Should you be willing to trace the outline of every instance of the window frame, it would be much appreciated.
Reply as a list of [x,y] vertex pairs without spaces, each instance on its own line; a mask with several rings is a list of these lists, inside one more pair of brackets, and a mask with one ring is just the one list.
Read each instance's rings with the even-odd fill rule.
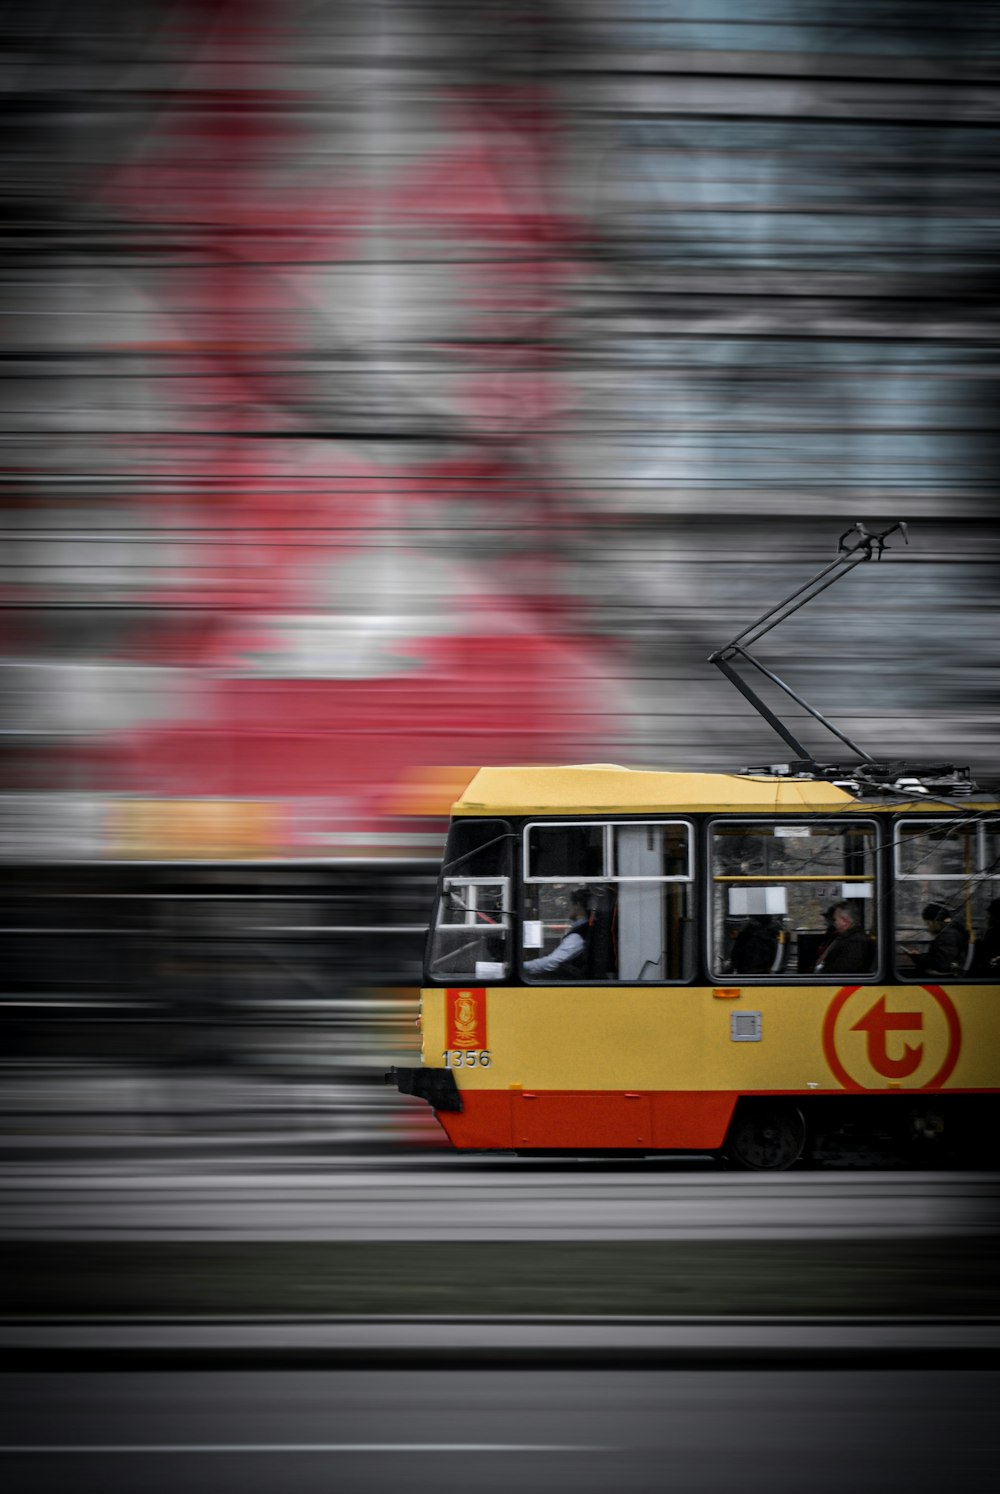
[[[992,812],[969,816],[905,815],[894,819],[892,827],[893,909],[893,936],[892,959],[895,978],[902,984],[922,984],[924,979],[978,985],[997,983],[981,971],[970,968],[931,977],[918,971],[902,967],[899,957],[898,908],[896,885],[917,882],[941,882],[976,890],[994,884],[1000,897],[1000,864],[995,871],[986,870],[988,829],[1000,835],[1000,814]],[[968,876],[964,873],[928,871],[906,872],[901,870],[903,846],[902,830],[914,827],[926,833],[936,827],[970,828],[974,830],[977,869]],[[974,929],[968,951],[969,960],[973,957],[975,937],[978,931]]]
[[[634,819],[620,818],[609,820],[587,816],[576,819],[536,820],[524,822],[522,838],[522,886],[571,883],[579,886],[593,884],[655,882],[692,884],[696,879],[696,844],[693,821],[675,817],[654,820],[646,816]],[[554,828],[598,826],[604,830],[603,843],[604,863],[606,867],[614,862],[614,838],[611,832],[616,828],[653,828],[680,827],[685,830],[687,853],[687,873],[678,875],[620,875],[613,873],[585,875],[569,871],[553,876],[530,876],[529,871],[529,832],[538,827]]]
[[[939,818],[930,816],[902,817],[895,820],[893,826],[893,873],[895,881],[927,881],[984,882],[994,880],[1000,883],[1000,868],[995,872],[982,869],[986,859],[986,834],[988,825],[995,825],[1000,834],[1000,814],[978,817],[974,820]],[[956,830],[970,824],[976,833],[975,837],[977,852],[977,870],[967,877],[964,873],[904,872],[900,868],[903,843],[900,833],[904,829],[918,826],[926,832],[937,826],[950,826]]]
[[[884,979],[886,930],[882,871],[883,825],[877,816],[807,813],[769,815],[714,815],[706,818],[704,857],[705,872],[704,935],[702,950],[709,983],[732,986],[755,985],[814,985],[819,986],[872,984]],[[734,825],[759,828],[801,825],[813,828],[832,826],[869,829],[873,834],[871,861],[872,906],[876,913],[874,935],[875,957],[871,971],[857,973],[784,971],[750,972],[721,971],[714,962],[714,899],[717,882],[713,867],[714,833],[717,827]],[[800,880],[838,884],[870,880],[866,878],[823,875]],[[754,879],[748,878],[745,885],[753,885]],[[776,877],[770,880],[775,884],[783,879]]]
[[[519,920],[516,899],[516,876],[517,860],[513,843],[519,834],[509,818],[492,815],[451,817],[436,883],[431,913],[427,921],[424,947],[422,979],[429,986],[467,985],[479,982],[491,985],[507,983],[518,977],[518,963],[514,948],[514,939]],[[483,927],[475,924],[450,924],[443,920],[447,892],[453,887],[457,889],[470,886],[501,887],[501,923],[494,927],[505,931],[507,944],[504,974],[478,978],[475,973],[435,970],[433,953],[441,930]],[[461,867],[475,864],[475,858],[500,842],[508,842],[501,859],[504,870],[485,874],[465,874]],[[489,827],[492,833],[481,842],[476,842],[456,856],[448,858],[448,851],[460,824],[464,833],[471,826]]]
[[[631,818],[621,815],[611,818],[588,814],[570,818],[525,820],[521,828],[520,886],[517,913],[517,941],[515,967],[518,977],[526,986],[571,985],[613,989],[631,988],[644,989],[689,987],[699,981],[697,928],[692,943],[689,973],[678,977],[646,981],[576,977],[563,982],[552,975],[529,976],[524,973],[523,925],[525,920],[525,893],[528,888],[551,886],[614,886],[652,884],[689,887],[687,917],[695,926],[697,918],[697,886],[699,849],[698,822],[692,818],[672,814],[661,818],[651,817],[648,813]],[[679,827],[683,829],[686,849],[686,871],[681,874],[642,875],[598,874],[584,875],[568,871],[552,876],[529,876],[529,833],[537,827],[560,828],[598,825],[603,831],[603,854],[605,867],[614,863],[614,829],[619,828],[652,828]]]
[[[475,922],[474,915],[479,910],[472,908],[463,911],[473,916],[473,921],[465,923],[447,923],[442,917],[446,904],[446,899],[453,886],[460,888],[485,886],[501,888],[501,921],[492,927],[504,931],[507,938],[507,958],[502,962],[506,968],[503,975],[484,978],[491,984],[509,980],[517,967],[513,954],[513,934],[516,926],[512,896],[513,878],[509,875],[475,876],[448,875],[441,877],[435,897],[435,917],[430,927],[429,947],[434,947],[441,930],[483,930],[483,925]],[[427,959],[427,976],[434,981],[443,984],[459,982],[469,983],[479,979],[474,973],[453,971],[442,973],[432,973],[430,954]]]

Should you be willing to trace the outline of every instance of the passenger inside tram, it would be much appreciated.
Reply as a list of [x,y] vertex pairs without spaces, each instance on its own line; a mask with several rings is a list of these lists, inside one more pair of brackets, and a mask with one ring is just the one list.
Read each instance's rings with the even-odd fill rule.
[[865,973],[871,968],[874,951],[873,945],[864,929],[862,916],[856,904],[850,901],[840,901],[832,907],[832,918],[834,936],[817,961],[815,967],[816,973]]
[[823,932],[818,932],[812,928],[800,928],[795,931],[795,940],[797,955],[796,969],[800,973],[815,973],[818,965],[837,934],[833,918],[835,904],[822,908]]
[[910,946],[905,946],[903,952],[910,960],[919,973],[931,975],[946,975],[959,974],[964,972],[969,941],[965,929],[952,918],[951,910],[944,903],[930,902],[923,909],[921,915],[930,936],[926,950],[922,951]]
[[771,915],[752,915],[736,928],[734,940],[730,953],[730,967],[733,973],[765,973],[771,971],[774,966],[778,950],[778,927]]

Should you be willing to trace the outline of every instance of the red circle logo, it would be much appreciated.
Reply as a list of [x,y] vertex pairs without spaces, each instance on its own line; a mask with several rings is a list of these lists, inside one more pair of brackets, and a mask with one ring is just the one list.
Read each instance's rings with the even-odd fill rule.
[[847,986],[838,991],[827,1010],[822,1032],[824,1053],[831,1070],[845,1089],[856,1091],[889,1088],[940,1090],[954,1071],[961,1049],[961,1026],[957,1010],[946,992],[936,984],[904,989],[873,986]]

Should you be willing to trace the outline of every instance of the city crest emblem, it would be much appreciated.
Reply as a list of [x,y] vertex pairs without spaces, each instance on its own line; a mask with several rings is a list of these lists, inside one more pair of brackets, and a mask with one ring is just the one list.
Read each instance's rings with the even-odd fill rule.
[[488,1048],[486,1033],[486,992],[484,988],[462,988],[447,990],[447,1035],[446,1046],[450,1049],[470,1051]]

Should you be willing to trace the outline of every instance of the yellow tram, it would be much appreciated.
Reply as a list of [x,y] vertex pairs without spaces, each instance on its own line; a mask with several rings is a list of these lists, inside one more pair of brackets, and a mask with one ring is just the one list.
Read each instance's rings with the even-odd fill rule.
[[[975,1135],[990,1097],[1000,1090],[1000,951],[994,924],[1000,897],[1000,803],[982,796],[867,799],[852,785],[804,777],[655,772],[598,766],[481,769],[455,804],[429,938],[421,1011],[423,1068],[394,1071],[400,1090],[427,1098],[456,1148],[588,1152],[717,1151],[748,1167],[786,1167],[805,1154],[832,1156],[877,1137],[962,1139]],[[585,949],[547,971],[538,968],[566,939],[574,896],[586,900]],[[840,903],[857,914],[846,962],[836,960],[825,914]],[[923,911],[949,909],[948,969],[938,969]]]
[[[588,1153],[715,1152],[751,1168],[785,1168],[801,1158],[892,1155],[918,1141],[959,1153],[992,1134],[1000,1066],[1000,796],[977,787],[966,768],[878,762],[817,713],[749,652],[749,645],[853,566],[881,555],[890,529],[874,535],[856,524],[829,565],[711,657],[798,755],[789,763],[725,774],[648,771],[605,765],[482,768],[454,804],[428,939],[421,1001],[422,1067],[392,1070],[399,1090],[429,1100],[455,1148]],[[735,664],[752,664],[853,750],[848,767],[818,763],[736,672]]]

